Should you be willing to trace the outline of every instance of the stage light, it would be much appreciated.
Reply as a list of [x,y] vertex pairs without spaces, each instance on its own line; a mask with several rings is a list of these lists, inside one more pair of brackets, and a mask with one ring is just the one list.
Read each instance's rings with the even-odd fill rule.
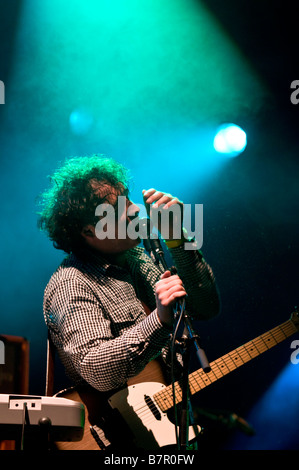
[[93,123],[93,117],[89,111],[83,108],[80,108],[73,110],[71,114],[70,113],[69,121],[70,127],[74,135],[83,135],[87,134],[91,127]]
[[298,395],[299,383],[299,367],[297,362],[298,352],[298,345],[296,350],[292,352],[291,362],[285,367],[268,389],[258,403],[256,403],[246,419],[251,424],[257,433],[248,440],[246,436],[239,435],[235,436],[233,446],[234,450],[279,450],[298,449],[298,422],[296,418],[299,414],[299,399]]
[[220,126],[218,129],[214,139],[214,149],[219,153],[234,157],[238,155],[243,152],[246,147],[247,143],[247,137],[245,131],[237,125],[230,123]]

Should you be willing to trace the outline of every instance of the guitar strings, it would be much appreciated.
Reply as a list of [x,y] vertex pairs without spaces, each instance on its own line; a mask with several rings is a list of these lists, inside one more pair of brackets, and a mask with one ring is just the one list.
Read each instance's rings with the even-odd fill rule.
[[[213,362],[211,365],[211,371],[208,378],[206,373],[204,380],[201,376],[203,373],[202,369],[196,371],[190,374],[190,388],[197,391],[196,386],[203,388],[217,380],[228,373],[244,364],[253,358],[266,351],[293,334],[295,328],[290,320],[275,328],[238,348]],[[136,406],[134,410],[142,420],[144,424],[148,424],[157,420],[149,406],[145,401],[140,401]],[[163,395],[173,398],[169,388],[172,386],[166,386],[152,396],[158,393],[161,397]],[[155,400],[151,397],[155,406],[157,407],[161,415],[165,414],[161,409],[158,402],[160,400]],[[122,413],[126,416],[130,415],[133,411],[131,408]],[[175,393],[180,392],[178,387]],[[176,386],[179,384],[176,381]]]

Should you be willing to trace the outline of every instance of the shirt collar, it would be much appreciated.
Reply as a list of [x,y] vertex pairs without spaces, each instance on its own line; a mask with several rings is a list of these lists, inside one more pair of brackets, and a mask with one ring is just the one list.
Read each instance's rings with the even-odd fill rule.
[[[101,253],[91,249],[87,247],[83,247],[85,248],[78,249],[73,255],[77,258],[83,263],[87,263],[96,267],[104,272],[111,268],[121,269],[125,269],[108,261]],[[142,247],[137,246],[127,251],[126,260],[129,268],[132,264],[135,264],[137,259],[141,257],[144,252]]]

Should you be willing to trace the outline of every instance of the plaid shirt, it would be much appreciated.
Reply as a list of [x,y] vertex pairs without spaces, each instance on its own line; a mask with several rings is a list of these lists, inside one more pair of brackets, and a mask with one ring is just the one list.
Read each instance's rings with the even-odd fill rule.
[[[125,268],[109,264],[99,255],[86,252],[79,255],[68,255],[51,278],[45,290],[44,299],[44,317],[61,360],[69,377],[77,384],[83,380],[101,392],[114,390],[126,384],[127,380],[140,372],[150,360],[162,354],[163,359],[167,362],[167,352],[169,348],[170,330],[160,323],[156,309],[154,285],[161,277],[161,272],[140,246],[127,251],[127,259]],[[169,250],[188,294],[186,305],[193,317],[204,319],[217,315],[219,308],[218,294],[213,273],[199,251],[185,251],[182,246]],[[149,307],[151,313],[146,315],[142,302]]]

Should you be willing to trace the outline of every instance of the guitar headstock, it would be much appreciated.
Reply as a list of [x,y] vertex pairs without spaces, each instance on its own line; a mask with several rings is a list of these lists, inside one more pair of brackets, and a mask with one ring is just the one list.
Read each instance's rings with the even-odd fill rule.
[[294,325],[297,329],[298,331],[299,329],[299,314],[298,309],[299,308],[295,307],[295,311],[291,314],[291,320]]

